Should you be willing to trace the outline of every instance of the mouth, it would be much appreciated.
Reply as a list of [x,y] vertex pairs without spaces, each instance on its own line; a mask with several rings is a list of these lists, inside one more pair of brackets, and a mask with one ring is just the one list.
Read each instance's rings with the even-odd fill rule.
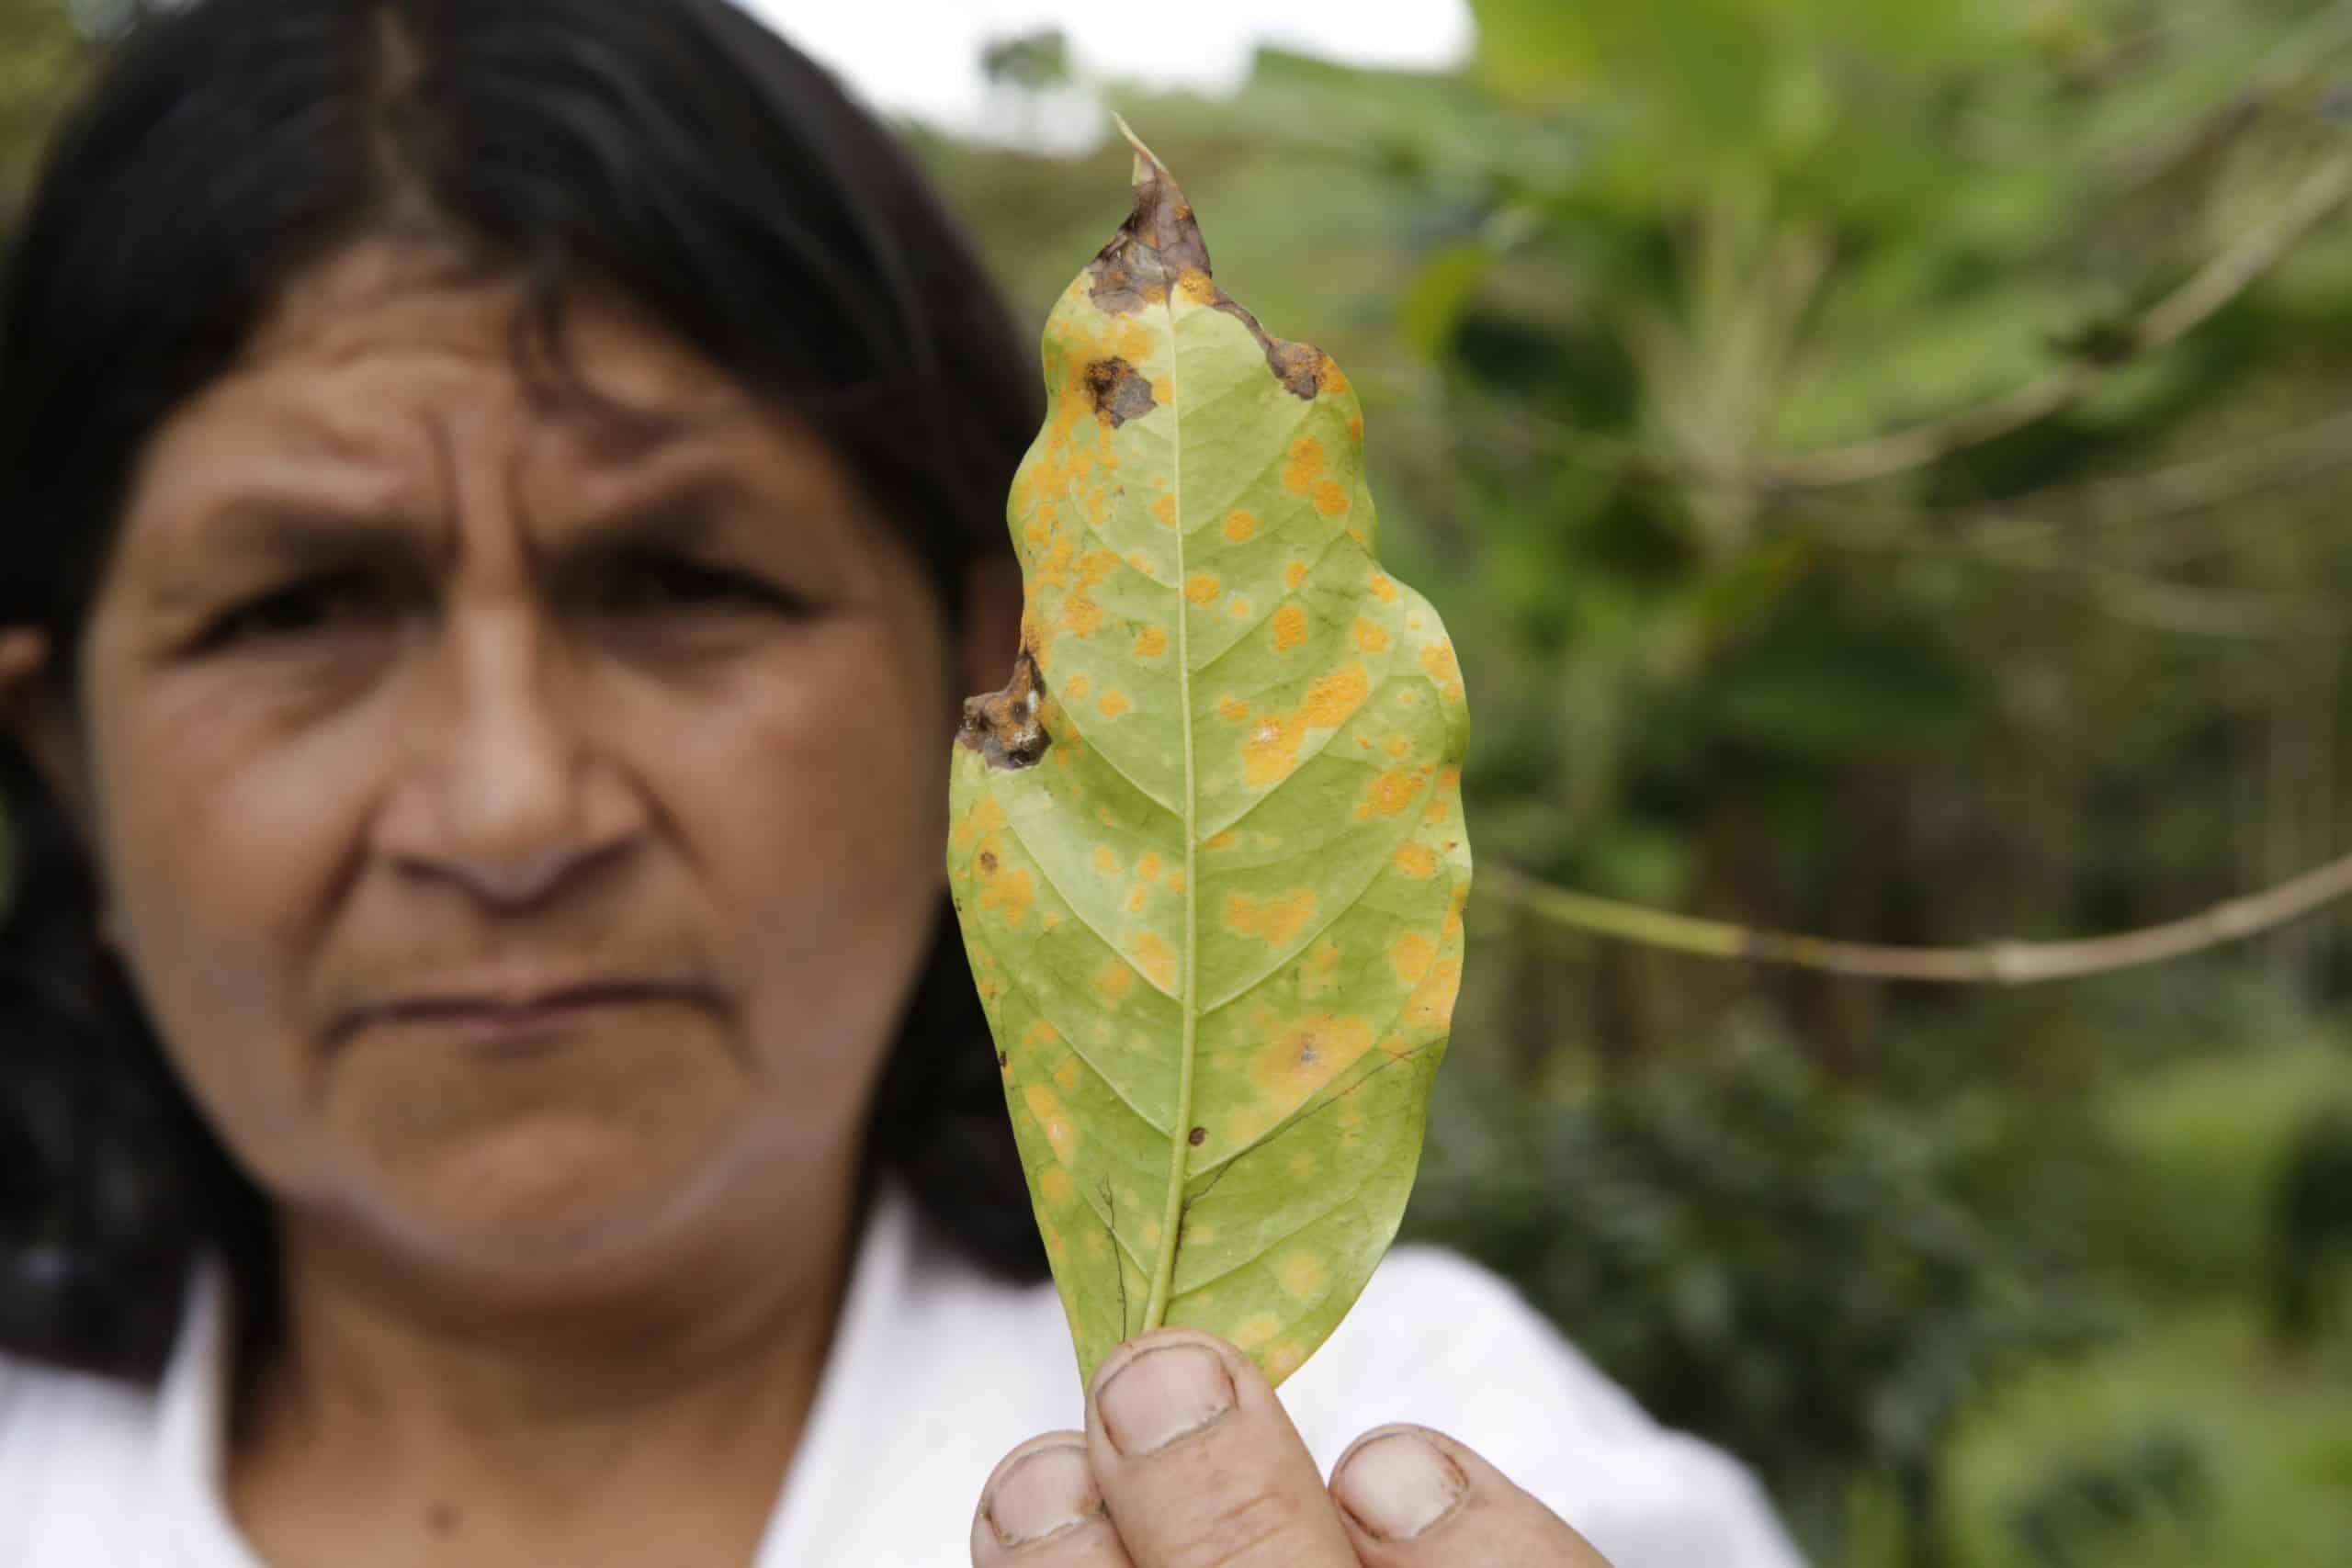
[[498,1054],[532,1054],[560,1043],[564,1038],[628,1010],[686,1005],[711,1011],[717,1001],[707,987],[680,981],[641,978],[602,978],[537,990],[457,992],[415,995],[350,1011],[339,1021],[330,1038],[337,1043],[371,1027],[425,1032]]

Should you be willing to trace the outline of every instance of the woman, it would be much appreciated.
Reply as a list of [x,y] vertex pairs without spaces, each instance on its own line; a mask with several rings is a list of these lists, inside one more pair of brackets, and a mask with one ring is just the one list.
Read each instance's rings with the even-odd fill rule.
[[821,72],[722,0],[198,0],[143,25],[66,126],[16,237],[0,304],[0,758],[16,894],[0,937],[0,1561],[12,1565],[973,1563],[1592,1564],[1650,1565],[1794,1561],[1750,1481],[1717,1452],[1656,1427],[1489,1276],[1437,1253],[1392,1258],[1349,1323],[1277,1401],[1228,1346],[1178,1330],[1131,1344],[1080,1391],[1011,1150],[997,1077],[943,895],[945,761],[963,694],[1001,685],[1018,634],[1001,497],[1040,414],[1035,372],[960,238],[890,138]]

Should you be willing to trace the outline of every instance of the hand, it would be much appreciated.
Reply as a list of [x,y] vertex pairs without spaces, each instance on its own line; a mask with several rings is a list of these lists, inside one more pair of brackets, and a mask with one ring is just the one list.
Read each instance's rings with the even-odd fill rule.
[[1087,1430],[1049,1434],[1021,1445],[999,1464],[983,1493],[970,1536],[974,1568],[1609,1568],[1602,1557],[1575,1531],[1469,1450],[1442,1435],[1414,1427],[1380,1427],[1360,1438],[1338,1463],[1329,1490],[1272,1391],[1244,1355],[1202,1331],[1169,1328],[1129,1341],[1102,1364],[1087,1402]]

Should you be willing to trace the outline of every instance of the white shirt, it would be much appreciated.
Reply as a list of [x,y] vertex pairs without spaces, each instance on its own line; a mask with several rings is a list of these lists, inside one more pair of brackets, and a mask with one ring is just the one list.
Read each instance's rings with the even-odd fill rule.
[[[1283,1388],[1280,1395],[1325,1472],[1359,1432],[1389,1420],[1419,1421],[1464,1440],[1582,1531],[1619,1568],[1796,1568],[1801,1561],[1750,1473],[1715,1448],[1657,1425],[1498,1277],[1445,1251],[1412,1247],[1392,1251],[1336,1334]],[[1039,1432],[1080,1426],[1082,1395],[1064,1315],[1051,1285],[1007,1286],[978,1273],[925,1224],[906,1195],[886,1187],[875,1204],[809,1421],[774,1507],[753,1568],[968,1568],[968,1527],[982,1483],[1007,1450]],[[0,1359],[0,1563],[11,1568],[264,1568],[225,1506],[222,1451],[233,1294],[225,1269],[209,1258],[190,1275],[183,1325],[157,1390]]]

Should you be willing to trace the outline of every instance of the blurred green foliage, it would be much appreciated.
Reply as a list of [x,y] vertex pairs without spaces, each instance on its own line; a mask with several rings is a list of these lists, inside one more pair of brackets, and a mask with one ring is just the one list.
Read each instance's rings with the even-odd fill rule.
[[[2337,523],[2352,438],[2352,218],[2329,214],[2174,342],[2146,347],[2151,314],[2221,255],[2243,254],[2352,142],[2352,5],[2266,0],[1476,0],[1476,57],[1459,73],[1361,71],[1269,48],[1230,101],[1113,88],[1109,96],[1187,186],[1225,285],[1276,331],[1328,348],[1363,393],[1384,554],[1447,612],[1474,698],[1469,812],[1481,857],[1584,891],[1779,930],[1914,945],[2060,938],[2154,923],[2281,880],[2344,852],[2351,534]],[[2314,1116],[2352,1091],[2340,912],[2169,965],[2018,992],[1939,991],[1723,964],[1551,929],[1492,892],[1472,905],[1473,952],[1409,1227],[1500,1267],[1658,1415],[1729,1444],[1765,1474],[1817,1562],[1862,1565],[2352,1561],[2352,1362],[2339,1292],[2313,1292],[2310,1334],[2290,1346],[2272,1328],[2301,1258],[2319,1282],[2352,1268],[2321,1218],[2294,1222],[2293,1181],[2326,1190]],[[1034,158],[913,131],[1030,328],[1125,212],[1125,152]],[[1809,454],[1952,416],[2072,376],[2080,383],[1987,440],[1940,442],[1841,484],[1784,483]]]

